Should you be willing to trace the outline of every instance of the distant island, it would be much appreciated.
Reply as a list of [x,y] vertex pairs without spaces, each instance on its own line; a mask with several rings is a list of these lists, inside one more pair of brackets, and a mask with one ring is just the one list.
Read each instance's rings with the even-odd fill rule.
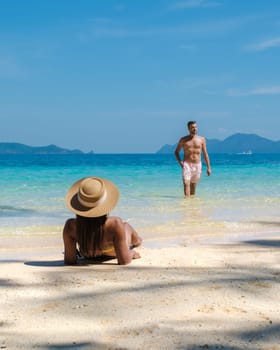
[[55,154],[83,154],[83,152],[79,150],[70,150],[58,147],[59,146],[53,145],[52,145],[37,147],[30,146],[19,143],[0,143],[0,154],[36,154],[40,155]]
[[[206,139],[208,153],[218,153],[241,154],[264,153],[280,153],[280,141],[273,141],[255,134],[245,134],[237,133],[233,135],[228,137],[223,141],[215,139]],[[173,153],[177,145],[170,145],[166,144],[155,153],[164,154]]]
[[[280,141],[273,141],[255,134],[245,134],[237,133],[230,136],[223,140],[211,139],[207,139],[207,145],[208,153],[219,153],[238,154],[269,153],[280,154]],[[0,154],[19,154],[48,155],[81,154],[85,154],[84,152],[78,149],[71,150],[59,147],[55,145],[41,146],[30,146],[20,143],[4,142],[0,143]],[[155,154],[169,154],[174,152],[177,144],[172,145],[166,144],[159,149]],[[91,151],[86,154],[95,154]]]

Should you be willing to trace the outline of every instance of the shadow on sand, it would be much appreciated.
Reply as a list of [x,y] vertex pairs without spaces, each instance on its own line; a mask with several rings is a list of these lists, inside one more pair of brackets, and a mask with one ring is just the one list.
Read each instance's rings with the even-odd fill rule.
[[266,247],[280,247],[280,240],[272,239],[267,240],[263,239],[258,240],[257,238],[257,240],[253,240],[245,241],[242,243],[248,244],[261,246]]

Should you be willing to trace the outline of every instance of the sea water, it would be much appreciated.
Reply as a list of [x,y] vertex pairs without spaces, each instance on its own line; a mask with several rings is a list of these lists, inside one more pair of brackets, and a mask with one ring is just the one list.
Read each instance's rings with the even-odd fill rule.
[[97,176],[109,179],[118,186],[121,196],[118,204],[111,214],[120,216],[131,223],[146,240],[166,239],[170,241],[180,239],[185,242],[212,239],[220,241],[249,238],[266,235],[278,235],[280,231],[280,154],[273,154],[210,154],[212,173],[210,177],[206,177],[206,168],[203,164],[203,173],[194,198],[184,198],[180,167],[173,154],[78,154],[76,155],[0,155],[0,186],[1,190],[0,203],[0,234],[56,234],[61,232],[65,220],[74,215],[65,207],[64,198],[67,190],[77,179],[88,176]]

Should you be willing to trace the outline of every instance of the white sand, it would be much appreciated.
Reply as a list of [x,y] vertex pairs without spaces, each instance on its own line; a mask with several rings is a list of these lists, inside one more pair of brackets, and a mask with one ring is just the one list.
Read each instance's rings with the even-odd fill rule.
[[22,236],[2,237],[1,256],[0,349],[134,349],[227,349],[274,350],[280,348],[280,241],[275,238],[240,244],[200,244],[155,248],[148,244],[139,249],[143,258],[133,261],[129,266],[118,266],[115,259],[102,265],[74,266],[63,266],[62,243],[59,235],[26,237]]

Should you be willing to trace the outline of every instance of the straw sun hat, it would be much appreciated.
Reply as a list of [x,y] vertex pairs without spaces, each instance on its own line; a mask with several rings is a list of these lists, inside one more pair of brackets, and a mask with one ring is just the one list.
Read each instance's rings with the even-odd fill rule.
[[66,200],[66,204],[70,210],[79,215],[85,217],[97,217],[102,216],[107,214],[114,208],[118,201],[119,197],[119,192],[117,187],[110,181],[102,178],[94,177],[86,177],[88,178],[83,178],[74,183],[67,192],[65,200]]

